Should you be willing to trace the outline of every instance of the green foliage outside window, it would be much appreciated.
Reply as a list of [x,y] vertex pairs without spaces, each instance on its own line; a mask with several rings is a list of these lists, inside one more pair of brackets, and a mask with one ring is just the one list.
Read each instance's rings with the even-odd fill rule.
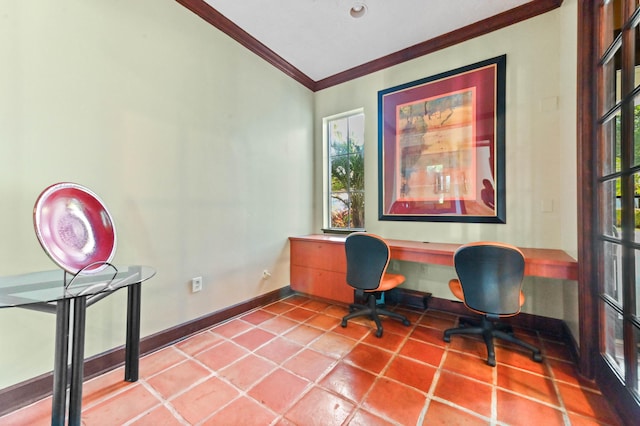
[[328,123],[329,128],[330,194],[330,208],[331,214],[330,227],[336,229],[364,229],[364,167],[363,114],[356,115],[333,120]]
[[[640,105],[636,105],[634,112],[634,151],[633,164],[636,165],[640,164]],[[636,173],[633,175],[634,183],[634,196],[635,200],[638,200],[640,196],[640,173]],[[615,170],[620,171],[621,169],[621,155],[619,143],[616,143],[616,147]],[[620,120],[618,116],[616,119],[616,141],[621,141],[621,131]],[[622,195],[621,184],[620,179],[616,179],[615,185],[616,196],[619,200]],[[640,228],[640,209],[636,208],[634,210],[636,228]],[[621,208],[616,208],[616,226],[621,226]]]

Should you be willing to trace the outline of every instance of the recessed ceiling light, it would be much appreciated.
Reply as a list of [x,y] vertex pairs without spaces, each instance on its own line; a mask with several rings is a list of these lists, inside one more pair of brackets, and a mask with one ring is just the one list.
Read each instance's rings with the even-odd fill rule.
[[365,3],[360,2],[356,2],[351,8],[349,14],[354,18],[360,18],[364,16],[365,15],[367,11],[367,7]]

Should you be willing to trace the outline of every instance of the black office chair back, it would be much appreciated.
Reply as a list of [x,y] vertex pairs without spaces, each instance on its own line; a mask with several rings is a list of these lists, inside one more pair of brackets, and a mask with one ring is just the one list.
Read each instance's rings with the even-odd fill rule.
[[478,243],[461,247],[454,253],[454,265],[463,290],[465,303],[469,308],[491,315],[511,315],[520,312],[520,296],[525,264],[523,255],[517,248],[502,244]]
[[346,239],[345,244],[345,248],[347,263],[347,283],[355,288],[365,290],[373,290],[378,287],[385,272],[389,261],[390,253],[389,247],[383,239],[373,234],[359,233],[352,233]]

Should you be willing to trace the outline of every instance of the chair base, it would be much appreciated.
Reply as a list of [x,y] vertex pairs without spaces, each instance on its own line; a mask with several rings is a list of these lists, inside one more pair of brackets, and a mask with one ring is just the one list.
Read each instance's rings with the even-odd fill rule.
[[542,362],[542,356],[540,350],[536,347],[513,336],[512,328],[500,323],[495,323],[483,316],[481,324],[479,324],[464,320],[472,325],[470,326],[461,325],[461,327],[448,329],[444,331],[443,338],[445,342],[450,342],[451,335],[465,334],[482,335],[484,341],[487,348],[487,364],[493,367],[496,365],[494,344],[493,339],[498,338],[516,344],[529,350],[532,352],[532,360],[536,362]]
[[383,335],[383,329],[379,315],[383,315],[400,320],[405,326],[410,326],[410,321],[405,316],[385,309],[377,305],[376,300],[376,295],[375,291],[370,293],[366,293],[366,305],[354,304],[350,305],[350,313],[343,317],[341,324],[343,328],[347,326],[348,320],[360,316],[367,316],[375,322],[376,326],[375,336],[379,338]]

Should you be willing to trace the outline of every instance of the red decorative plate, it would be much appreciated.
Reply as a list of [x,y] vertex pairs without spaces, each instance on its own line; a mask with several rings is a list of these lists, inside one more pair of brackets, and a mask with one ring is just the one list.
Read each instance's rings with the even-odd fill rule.
[[72,183],[64,182],[55,184],[45,189],[36,200],[33,219],[37,237],[44,250],[51,259],[63,269],[71,273],[76,274],[81,270],[88,273],[94,273],[106,268],[105,262],[110,262],[115,254],[116,244],[116,236],[114,224],[110,214],[100,199],[91,191],[85,187]]

